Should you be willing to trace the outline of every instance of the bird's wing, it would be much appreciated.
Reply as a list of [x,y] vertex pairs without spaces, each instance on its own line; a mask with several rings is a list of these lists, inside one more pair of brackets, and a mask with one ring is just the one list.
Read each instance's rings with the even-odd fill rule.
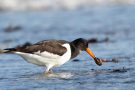
[[62,46],[65,42],[63,41],[49,40],[46,40],[39,42],[35,44],[31,44],[25,45],[27,44],[20,46],[19,46],[15,48],[6,49],[4,50],[9,50],[10,53],[10,51],[19,52],[29,53],[41,55],[41,53],[48,52],[46,53],[51,53],[52,54],[61,56],[67,51],[66,47]]

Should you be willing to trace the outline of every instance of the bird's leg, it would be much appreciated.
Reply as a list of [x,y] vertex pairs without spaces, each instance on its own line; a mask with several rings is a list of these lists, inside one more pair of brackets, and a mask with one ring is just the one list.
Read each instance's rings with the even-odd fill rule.
[[52,69],[49,69],[49,73],[52,74],[53,73]]
[[50,69],[47,71],[45,71],[45,75],[49,75],[53,73],[54,72]]
[[52,68],[51,70],[52,66],[48,66],[45,72],[46,75],[51,74],[53,73]]

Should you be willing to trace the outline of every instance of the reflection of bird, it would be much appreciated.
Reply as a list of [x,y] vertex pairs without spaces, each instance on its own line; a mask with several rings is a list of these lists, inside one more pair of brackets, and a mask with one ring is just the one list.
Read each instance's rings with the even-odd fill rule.
[[19,55],[24,58],[27,62],[35,64],[41,66],[46,66],[47,70],[46,68],[46,73],[50,73],[51,69],[52,68],[58,66],[59,66],[65,63],[71,59],[77,56],[81,51],[85,51],[95,60],[96,64],[101,65],[102,63],[100,59],[96,58],[92,52],[88,47],[88,41],[82,38],[80,38],[75,40],[71,42],[70,42],[63,40],[47,40],[41,41],[35,44],[27,44],[13,48],[9,48],[2,50],[0,50],[0,53],[11,53]]

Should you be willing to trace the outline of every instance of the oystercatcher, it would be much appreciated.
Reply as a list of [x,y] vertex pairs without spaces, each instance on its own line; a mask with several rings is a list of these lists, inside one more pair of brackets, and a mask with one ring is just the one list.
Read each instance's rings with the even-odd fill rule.
[[96,64],[100,66],[101,64],[102,66],[102,62],[101,59],[100,59],[96,57],[95,56],[92,51],[88,48],[88,40],[81,38],[79,38],[75,40],[71,42],[70,42],[63,40],[46,40],[38,42],[34,44],[28,44],[28,43],[24,45],[15,47],[16,48],[9,48],[2,50],[0,50],[0,53],[10,53],[19,55],[27,61],[27,62],[41,66],[45,66],[46,68],[45,74],[46,73],[50,73],[52,68],[58,66],[59,66],[65,63],[71,59],[77,56],[81,51],[85,51],[94,59]]

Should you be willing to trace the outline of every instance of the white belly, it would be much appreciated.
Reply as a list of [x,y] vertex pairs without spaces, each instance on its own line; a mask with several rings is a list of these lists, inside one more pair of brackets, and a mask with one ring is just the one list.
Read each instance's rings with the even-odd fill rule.
[[25,53],[19,52],[14,52],[24,58],[27,62],[41,66],[45,66],[50,65],[55,66],[59,66],[65,63],[70,59],[71,55],[70,45],[68,44],[64,44],[63,46],[67,48],[67,52],[61,56],[55,54],[55,55],[51,53],[45,52],[41,52],[43,53],[38,52],[34,54]]

